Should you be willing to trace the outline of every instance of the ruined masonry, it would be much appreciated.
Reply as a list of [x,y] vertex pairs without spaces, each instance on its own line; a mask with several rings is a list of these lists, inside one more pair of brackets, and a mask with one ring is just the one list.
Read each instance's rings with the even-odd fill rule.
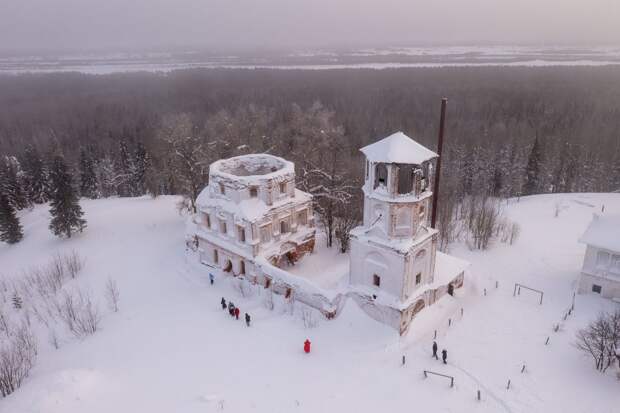
[[191,224],[189,235],[201,263],[233,276],[242,277],[253,283],[319,310],[328,318],[335,318],[349,297],[371,317],[396,329],[403,335],[418,312],[463,285],[464,273],[468,263],[437,251],[437,231],[428,225],[428,215],[432,200],[433,163],[437,155],[400,132],[361,149],[366,158],[365,172],[363,224],[351,231],[351,247],[346,286],[328,290],[316,284],[314,277],[291,273],[287,268],[304,264],[304,255],[314,252],[316,235],[311,195],[295,188],[294,164],[281,158],[265,154],[245,155],[215,162],[210,167],[209,184],[197,198],[198,210]]

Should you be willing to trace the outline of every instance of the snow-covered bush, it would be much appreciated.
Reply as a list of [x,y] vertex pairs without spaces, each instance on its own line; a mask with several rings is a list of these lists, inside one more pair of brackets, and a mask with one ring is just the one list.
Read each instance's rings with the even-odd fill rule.
[[439,226],[440,238],[440,250],[447,251],[449,243],[461,240],[466,242],[473,249],[485,250],[489,247],[494,239],[512,245],[517,239],[520,233],[520,226],[503,216],[502,203],[501,199],[485,196],[469,196],[457,203],[449,197],[443,206],[440,202]]
[[28,375],[35,363],[37,352],[36,340],[26,325],[23,325],[16,329],[13,335],[7,340],[0,341],[0,396],[5,397],[12,393],[19,388],[23,381]]
[[318,318],[317,318],[314,310],[304,305],[301,309],[301,317],[303,321],[305,329],[315,328],[318,324]]
[[97,306],[92,300],[89,294],[79,289],[72,292],[64,292],[62,296],[61,300],[58,304],[58,311],[61,318],[64,322],[67,328],[75,337],[82,338],[93,334],[97,331],[101,317]]
[[108,305],[109,309],[114,312],[118,312],[119,308],[118,306],[120,297],[120,292],[117,285],[116,281],[111,278],[110,277],[106,283],[105,291],[105,295]]
[[515,222],[511,222],[507,220],[504,220],[501,225],[499,231],[500,238],[501,242],[506,243],[510,245],[514,244],[518,238],[520,234],[520,225]]
[[64,265],[71,278],[76,278],[77,274],[83,269],[84,263],[84,259],[80,256],[81,255],[74,250],[68,254],[63,257]]

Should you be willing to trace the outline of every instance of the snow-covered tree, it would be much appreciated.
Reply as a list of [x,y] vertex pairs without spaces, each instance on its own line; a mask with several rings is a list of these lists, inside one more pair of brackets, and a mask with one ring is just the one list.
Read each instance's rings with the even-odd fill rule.
[[116,194],[116,175],[114,163],[108,156],[99,159],[95,166],[95,171],[97,182],[97,191],[101,197],[109,197]]
[[4,194],[0,193],[0,241],[6,242],[12,244],[19,242],[23,237],[23,232],[17,216],[14,209],[9,200]]
[[359,225],[362,220],[361,214],[361,210],[351,205],[355,203],[351,203],[349,204],[341,204],[339,209],[336,213],[334,220],[334,233],[338,243],[341,253],[346,253],[349,249],[352,229]]
[[526,173],[525,182],[523,188],[523,195],[532,195],[540,192],[541,188],[541,177],[540,177],[542,166],[541,167],[542,159],[542,152],[538,137],[536,136],[534,143],[530,152],[526,169]]
[[146,179],[147,171],[150,165],[150,159],[145,147],[141,142],[138,142],[135,149],[132,162],[130,166],[130,182],[131,192],[133,196],[138,196],[146,194]]
[[95,161],[92,156],[90,151],[85,148],[81,148],[80,153],[79,167],[80,181],[80,192],[81,196],[93,199],[99,198],[100,194],[98,190],[97,179],[95,168]]
[[86,220],[83,219],[83,212],[80,206],[78,194],[72,183],[72,177],[63,156],[58,152],[54,157],[50,166],[50,213],[52,218],[49,227],[52,232],[58,236],[65,236],[70,238],[73,232],[78,231],[82,232],[86,225]]
[[616,151],[612,165],[611,172],[608,178],[609,180],[610,189],[613,191],[620,191],[620,144]]
[[114,167],[116,174],[115,181],[117,194],[122,197],[131,196],[131,178],[132,160],[126,139],[121,139],[119,143],[119,148]]
[[576,347],[592,357],[597,370],[604,372],[615,363],[620,345],[620,309],[613,312],[602,313],[585,328],[578,331],[576,339]]
[[291,140],[289,150],[300,159],[297,163],[299,169],[298,178],[300,188],[312,194],[314,199],[316,213],[319,215],[321,223],[326,234],[327,246],[332,247],[338,211],[351,206],[349,205],[354,193],[360,186],[353,181],[351,176],[348,163],[349,157],[347,151],[350,150],[343,128],[334,122],[334,113],[326,109],[317,102],[305,112],[298,108],[294,108],[294,117],[291,123]]
[[23,173],[19,161],[14,157],[5,156],[0,167],[0,191],[7,197],[9,202],[15,210],[20,210],[30,206],[28,198],[23,188]]
[[203,137],[197,133],[189,116],[185,114],[181,114],[164,118],[158,134],[160,138],[168,147],[171,165],[180,184],[182,194],[188,199],[191,212],[196,212],[195,202],[200,192],[208,182],[208,166],[209,162],[208,145]]
[[34,146],[30,145],[25,148],[21,163],[23,170],[24,179],[23,180],[24,190],[31,203],[41,204],[47,202],[48,198],[48,180],[47,173],[44,162],[40,154]]

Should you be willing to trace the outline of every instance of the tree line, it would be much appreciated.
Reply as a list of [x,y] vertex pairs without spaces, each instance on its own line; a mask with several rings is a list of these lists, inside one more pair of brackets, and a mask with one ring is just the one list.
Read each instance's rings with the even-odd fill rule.
[[[67,185],[61,192],[89,198],[171,194],[184,194],[189,210],[208,179],[208,165],[216,159],[252,152],[268,152],[292,160],[296,165],[299,186],[315,195],[317,211],[332,244],[334,237],[346,250],[348,229],[359,222],[363,161],[358,149],[399,129],[434,150],[440,97],[449,97],[440,207],[440,227],[449,228],[458,206],[467,198],[503,198],[540,193],[612,191],[620,190],[620,69],[613,67],[585,68],[496,68],[473,68],[297,71],[261,70],[185,70],[167,74],[141,73],[98,76],[73,73],[0,77],[0,150],[3,154],[1,204],[17,210],[46,201],[59,191],[57,175],[64,172]],[[81,224],[70,216],[71,224],[58,232],[68,235]],[[4,234],[7,218],[1,218]]]

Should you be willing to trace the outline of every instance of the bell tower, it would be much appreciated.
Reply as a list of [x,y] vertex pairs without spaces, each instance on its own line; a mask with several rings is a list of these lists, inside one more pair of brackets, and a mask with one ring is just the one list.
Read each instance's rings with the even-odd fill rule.
[[429,227],[428,220],[432,193],[431,188],[432,162],[438,155],[419,144],[400,131],[361,149],[366,158],[364,193],[364,204],[363,225],[351,230],[351,262],[350,283],[353,287],[365,289],[375,296],[386,296],[404,303],[420,287],[433,282],[437,231]]

